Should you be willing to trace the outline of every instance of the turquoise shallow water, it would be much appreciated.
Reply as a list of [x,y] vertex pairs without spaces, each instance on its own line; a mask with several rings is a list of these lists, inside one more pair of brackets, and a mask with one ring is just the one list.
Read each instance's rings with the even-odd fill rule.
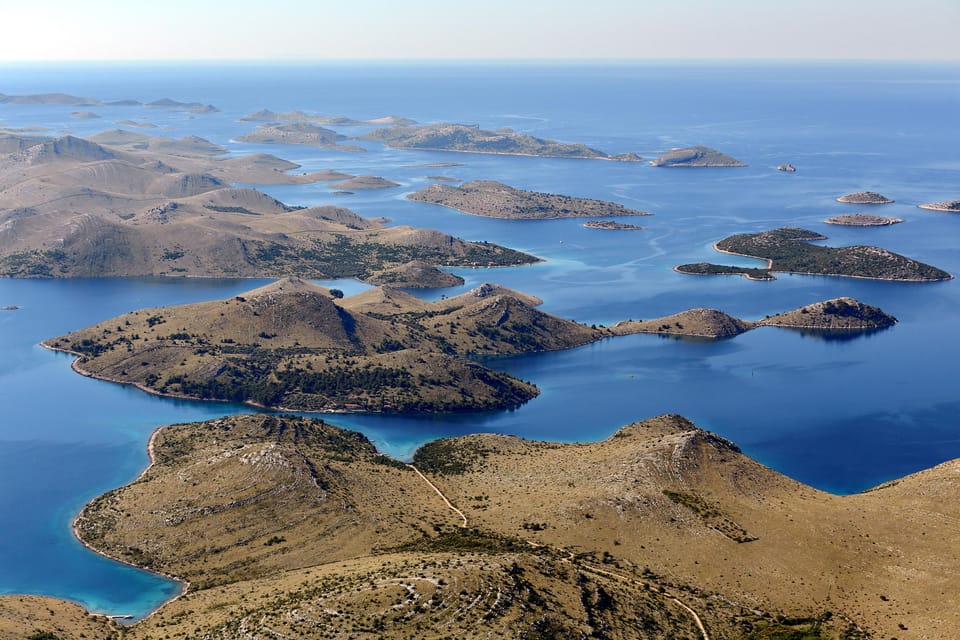
[[[517,410],[470,416],[339,416],[332,422],[364,431],[387,453],[404,457],[428,439],[483,430],[561,441],[601,439],[630,422],[664,412],[680,413],[736,442],[749,454],[783,473],[831,492],[850,493],[960,455],[960,399],[955,374],[960,348],[955,336],[960,309],[958,283],[910,284],[786,275],[772,283],[683,276],[670,270],[681,262],[719,259],[709,246],[726,235],[794,224],[829,235],[828,244],[877,244],[959,274],[960,217],[918,210],[916,203],[960,197],[955,114],[960,102],[960,72],[956,67],[907,65],[759,66],[689,65],[580,66],[298,66],[287,67],[154,67],[148,75],[133,67],[2,67],[0,93],[63,91],[107,99],[168,97],[214,103],[224,111],[209,116],[128,108],[99,108],[101,121],[71,120],[72,107],[0,105],[0,120],[8,126],[39,125],[86,134],[112,127],[115,120],[145,118],[160,125],[163,135],[202,135],[239,153],[268,151],[298,161],[308,170],[329,168],[380,175],[403,184],[396,189],[334,197],[324,184],[264,189],[289,204],[337,203],[365,214],[528,250],[547,260],[533,267],[458,271],[468,282],[461,289],[420,293],[433,298],[492,280],[542,297],[547,311],[592,324],[653,317],[696,306],[716,307],[749,320],[841,294],[853,296],[896,315],[901,322],[890,330],[849,340],[831,340],[768,327],[719,343],[632,335],[565,352],[492,360],[490,364],[538,384],[543,395]],[[177,591],[175,583],[106,560],[83,549],[70,533],[69,521],[87,500],[136,476],[146,463],[144,445],[151,430],[165,423],[204,419],[248,409],[229,404],[172,401],[72,374],[68,357],[41,349],[39,341],[132,309],[233,296],[264,281],[190,280],[0,281],[0,304],[21,307],[0,317],[0,593],[41,593],[71,598],[94,610],[142,615]],[[251,127],[235,118],[262,107],[373,117],[394,113],[426,121],[448,119],[590,144],[611,152],[636,151],[648,157],[673,145],[711,144],[749,163],[748,169],[664,170],[636,164],[389,150],[369,143],[367,154],[231,143]],[[642,233],[586,230],[575,220],[533,222],[488,220],[402,199],[438,173],[463,179],[492,178],[525,188],[609,199],[654,212]],[[827,216],[859,209],[833,201],[842,192],[878,190],[898,201],[877,211],[907,220],[891,228],[853,229],[823,225]],[[412,164],[459,161],[463,166],[426,169]],[[791,176],[772,169],[786,160],[799,167]],[[338,282],[350,294],[364,285]]]

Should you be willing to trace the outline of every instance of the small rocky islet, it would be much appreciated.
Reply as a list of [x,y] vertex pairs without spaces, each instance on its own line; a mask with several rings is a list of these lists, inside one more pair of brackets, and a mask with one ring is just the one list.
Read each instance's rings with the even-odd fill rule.
[[644,227],[637,225],[609,220],[592,220],[584,223],[583,227],[588,229],[609,230],[644,230]]
[[889,217],[863,213],[856,213],[852,214],[845,214],[831,217],[824,220],[825,223],[837,225],[848,226],[868,227],[873,226],[887,226],[904,222],[902,218]]
[[746,163],[710,147],[699,145],[694,147],[675,148],[655,159],[650,161],[650,165],[657,167],[746,167]]
[[877,192],[867,191],[855,192],[840,196],[836,198],[837,202],[852,204],[880,205],[893,203],[895,201]]

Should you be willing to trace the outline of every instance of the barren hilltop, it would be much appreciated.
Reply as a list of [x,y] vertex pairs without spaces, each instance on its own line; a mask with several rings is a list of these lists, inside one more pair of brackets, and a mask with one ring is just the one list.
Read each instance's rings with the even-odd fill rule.
[[[797,483],[747,458],[735,445],[671,414],[628,425],[600,443],[560,445],[486,433],[436,441],[417,450],[411,467],[380,455],[364,436],[314,420],[289,416],[246,415],[163,428],[151,441],[152,465],[137,481],[93,500],[75,521],[84,542],[113,557],[187,580],[187,594],[124,631],[127,638],[275,636],[384,638],[441,637],[772,639],[942,638],[960,624],[960,584],[955,574],[941,570],[960,561],[955,494],[960,468],[956,460],[858,495],[836,497]],[[0,637],[19,638],[35,630],[109,633],[111,624],[46,598],[0,597]],[[55,615],[36,616],[38,605]]]
[[[298,275],[315,278],[364,277],[414,261],[453,266],[495,266],[534,263],[537,258],[489,243],[469,242],[435,231],[398,226],[392,228],[337,207],[293,208],[253,189],[231,187],[227,181],[256,178],[281,182],[295,164],[264,154],[238,158],[218,158],[223,149],[200,138],[171,139],[137,133],[113,131],[96,136],[97,142],[76,138],[0,137],[0,214],[0,275],[16,277],[88,277],[153,275],[239,277]],[[346,173],[320,172],[290,182],[350,178]]]

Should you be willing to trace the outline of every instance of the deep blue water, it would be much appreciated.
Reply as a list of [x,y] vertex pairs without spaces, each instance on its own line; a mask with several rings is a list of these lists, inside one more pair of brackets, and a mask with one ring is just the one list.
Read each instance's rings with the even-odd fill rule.
[[[694,261],[753,262],[715,255],[710,244],[727,235],[794,224],[829,235],[828,244],[877,244],[960,274],[960,216],[919,210],[916,203],[960,198],[959,68],[954,65],[785,65],[659,64],[593,66],[343,65],[325,66],[0,66],[0,93],[19,94],[60,91],[110,100],[170,98],[216,104],[223,113],[206,115],[128,107],[94,107],[101,120],[70,119],[78,107],[0,105],[2,126],[37,126],[84,135],[110,128],[121,119],[148,120],[161,128],[143,132],[177,136],[198,134],[239,153],[267,151],[300,162],[305,170],[332,169],[381,175],[404,185],[395,189],[335,197],[325,184],[263,188],[290,205],[341,204],[361,213],[524,249],[547,259],[534,267],[456,271],[468,280],[464,288],[420,294],[438,298],[490,280],[543,297],[545,310],[590,324],[653,317],[696,306],[716,307],[749,320],[838,295],[851,295],[899,317],[894,328],[849,340],[831,340],[770,327],[717,343],[634,335],[559,353],[492,360],[490,364],[538,384],[543,394],[516,411],[466,416],[341,416],[332,422],[365,432],[386,452],[403,457],[431,438],[486,430],[559,441],[600,440],[627,423],[665,412],[680,413],[739,444],[747,454],[786,474],[830,492],[849,493],[960,456],[960,389],[956,381],[960,285],[887,283],[825,277],[783,276],[771,283],[684,276],[670,271],[675,264]],[[0,593],[43,593],[77,600],[93,610],[142,615],[177,591],[177,584],[109,561],[83,549],[70,533],[69,521],[89,498],[134,478],[146,463],[145,441],[160,424],[209,418],[246,409],[236,405],[174,401],[78,376],[69,369],[69,358],[36,346],[42,340],[132,309],[227,297],[261,285],[261,280],[155,280],[0,281],[0,305],[18,305],[18,311],[0,311],[0,526]],[[261,107],[368,118],[394,114],[427,121],[448,120],[498,127],[650,157],[672,146],[707,143],[750,163],[746,169],[666,170],[641,164],[389,150],[368,142],[366,154],[231,142],[253,126],[235,119]],[[491,178],[524,188],[615,200],[657,214],[642,220],[643,233],[584,230],[580,221],[506,221],[482,219],[403,199],[437,173],[465,179]],[[907,220],[891,228],[853,229],[823,225],[825,217],[859,209],[834,202],[836,195],[874,189],[897,200],[878,212]],[[788,160],[799,168],[795,175],[779,174],[773,167]],[[432,168],[411,165],[459,161],[464,166]],[[337,282],[349,294],[365,285]]]

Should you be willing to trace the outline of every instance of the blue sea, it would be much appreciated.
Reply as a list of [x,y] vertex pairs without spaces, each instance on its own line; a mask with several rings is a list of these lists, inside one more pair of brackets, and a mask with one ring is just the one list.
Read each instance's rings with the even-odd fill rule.
[[[0,104],[0,127],[43,127],[48,135],[97,133],[126,118],[158,125],[141,132],[178,137],[200,135],[238,154],[268,152],[301,163],[303,172],[327,169],[384,176],[402,187],[340,196],[325,184],[261,187],[290,205],[336,204],[401,224],[438,229],[464,238],[502,243],[545,258],[541,264],[517,268],[455,271],[468,281],[460,288],[417,293],[430,298],[454,294],[489,280],[539,296],[545,311],[590,324],[650,318],[693,307],[713,307],[750,320],[843,294],[878,306],[901,320],[892,329],[848,339],[766,327],[729,340],[703,341],[632,335],[558,353],[494,359],[487,364],[537,384],[543,394],[517,410],[465,416],[336,415],[331,422],[367,433],[382,451],[403,458],[432,438],[483,431],[558,441],[602,440],[625,424],[664,412],[679,413],[738,444],[747,454],[790,477],[837,494],[852,493],[960,456],[960,339],[960,283],[918,284],[781,274],[775,282],[686,276],[671,271],[679,263],[709,261],[750,265],[757,261],[715,255],[710,244],[728,235],[791,225],[820,231],[830,245],[875,244],[960,274],[960,215],[920,210],[916,204],[960,198],[960,66],[927,64],[666,63],[587,65],[386,64],[272,65],[0,65],[0,94],[63,92],[105,100],[211,102],[222,111],[208,115],[148,108]],[[172,581],[113,562],[84,549],[71,534],[70,522],[87,500],[134,478],[146,464],[145,442],[157,426],[249,410],[242,406],[163,399],[72,373],[69,357],[41,349],[37,342],[133,309],[228,297],[263,284],[263,280],[113,279],[68,281],[0,280],[0,304],[20,307],[0,317],[0,593],[37,593],[72,599],[95,611],[142,616],[179,591]],[[643,164],[395,150],[364,141],[365,153],[233,142],[255,126],[237,119],[260,108],[341,114],[360,119],[396,114],[423,122],[448,121],[500,128],[652,158],[671,147],[704,144],[748,162],[745,169],[660,169]],[[485,219],[403,199],[429,183],[428,175],[498,180],[527,189],[606,199],[653,212],[640,232],[587,230],[579,220],[515,221]],[[825,217],[864,209],[834,201],[839,194],[875,190],[897,200],[875,212],[905,219],[902,225],[861,229],[824,225]],[[328,284],[353,294],[367,285],[342,281]],[[75,119],[70,113],[90,110],[100,119]],[[794,175],[774,170],[787,161],[798,167]],[[366,127],[341,127],[346,136],[363,133]]]

